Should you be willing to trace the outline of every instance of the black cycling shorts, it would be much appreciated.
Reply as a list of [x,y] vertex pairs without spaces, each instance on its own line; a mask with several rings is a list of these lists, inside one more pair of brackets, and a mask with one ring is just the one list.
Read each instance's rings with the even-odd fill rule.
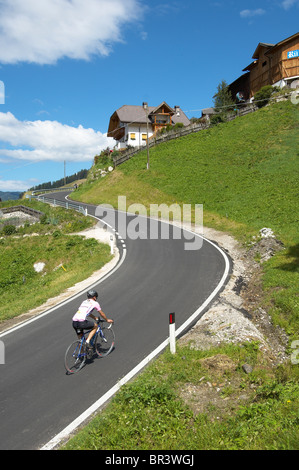
[[73,321],[72,324],[73,328],[77,331],[78,330],[93,329],[94,327],[94,322],[92,321],[87,320],[83,321]]

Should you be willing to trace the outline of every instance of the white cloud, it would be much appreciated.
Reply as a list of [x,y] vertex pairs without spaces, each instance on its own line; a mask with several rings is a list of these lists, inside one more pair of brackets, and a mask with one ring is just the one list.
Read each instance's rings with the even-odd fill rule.
[[0,62],[5,63],[31,62],[42,64],[53,64],[61,58],[66,57],[73,59],[89,60],[93,55],[109,55],[113,43],[122,41],[121,29],[123,25],[140,19],[143,10],[138,0],[11,0],[0,0]]
[[290,9],[290,8],[296,4],[299,5],[299,0],[284,0],[282,3],[282,7],[286,10]]
[[265,14],[265,10],[264,10],[260,8],[259,9],[253,10],[246,9],[241,11],[240,14],[241,18],[247,18],[251,17],[258,16]]
[[0,179],[0,191],[17,192],[27,191],[28,189],[29,188],[34,186],[35,184],[35,180],[31,179],[19,181],[17,180],[5,180],[5,181]]
[[91,161],[95,155],[103,149],[113,145],[115,141],[106,135],[89,128],[90,129],[83,128],[80,124],[77,128],[62,124],[56,121],[19,121],[11,112],[6,113],[0,113],[0,142],[5,143],[7,148],[0,148],[0,157],[12,158],[20,160],[33,161],[79,161],[77,162]]

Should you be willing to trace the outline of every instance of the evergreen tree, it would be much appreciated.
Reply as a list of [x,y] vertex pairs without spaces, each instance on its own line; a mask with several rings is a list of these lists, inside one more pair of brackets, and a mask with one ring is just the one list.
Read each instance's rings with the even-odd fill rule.
[[217,93],[213,96],[214,102],[214,107],[216,112],[225,113],[230,110],[234,108],[235,104],[234,102],[230,91],[228,85],[225,80],[222,80],[220,84],[217,87]]

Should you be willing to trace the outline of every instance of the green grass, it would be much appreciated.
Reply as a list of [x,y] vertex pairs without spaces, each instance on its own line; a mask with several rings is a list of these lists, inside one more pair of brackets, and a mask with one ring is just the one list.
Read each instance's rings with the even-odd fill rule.
[[[110,248],[106,245],[100,244],[94,239],[85,239],[80,236],[69,234],[95,225],[94,219],[82,215],[73,211],[67,211],[61,208],[54,208],[42,203],[26,201],[26,204],[44,212],[46,216],[43,222],[21,228],[12,236],[5,236],[0,239],[0,263],[1,275],[0,282],[1,298],[0,321],[11,319],[31,309],[41,305],[49,299],[61,293],[68,288],[90,276],[94,271],[98,270],[111,259]],[[42,272],[38,273],[33,269],[36,262],[44,262],[45,266]],[[0,210],[2,206],[17,205],[11,202],[1,204]],[[32,235],[34,231],[37,235],[24,238],[23,235]]]
[[204,225],[229,232],[243,243],[252,241],[252,236],[258,236],[260,228],[269,227],[284,244],[286,249],[265,265],[265,278],[264,287],[268,294],[267,304],[271,304],[271,310],[276,323],[292,324],[291,329],[294,335],[299,335],[298,326],[299,307],[298,302],[299,274],[298,270],[299,222],[299,107],[287,102],[281,102],[230,122],[155,147],[150,150],[150,170],[146,170],[147,155],[145,150],[119,167],[110,175],[95,182],[83,184],[73,196],[79,200],[94,203],[108,203],[117,208],[118,195],[125,195],[127,199],[127,207],[133,203],[142,203],[149,210],[150,204],[173,203],[203,204],[204,216],[203,221]]
[[[30,207],[43,213],[44,215],[41,223],[29,225],[25,223],[25,227],[17,229],[20,235],[35,233],[39,233],[39,234],[52,232],[58,229],[63,233],[74,233],[92,227],[96,223],[94,219],[90,217],[87,217],[80,213],[73,210],[66,210],[61,207],[54,207],[34,199],[30,200],[26,198],[21,200],[0,202],[0,209],[16,206],[20,205]],[[1,235],[1,229],[0,231],[0,237]]]
[[139,202],[148,205],[159,201],[198,204],[203,204],[206,220],[211,226],[214,216],[217,227],[220,220],[225,229],[225,220],[236,223],[235,235],[241,237],[244,227],[252,233],[268,225],[287,241],[298,240],[298,191],[299,184],[298,167],[298,151],[299,143],[298,132],[299,112],[298,107],[288,103],[279,103],[225,124],[160,145],[150,149],[150,171],[146,170],[146,151],[142,152],[118,168],[116,173],[95,182],[82,185],[74,195],[77,199],[87,202],[99,203],[105,202],[117,205],[117,195],[127,195],[128,204]]
[[[242,348],[233,345],[207,352],[191,350],[187,347],[179,348],[174,356],[168,350],[154,362],[134,381],[122,387],[120,391],[109,404],[106,409],[62,448],[69,450],[203,450],[285,450],[298,448],[298,417],[299,391],[298,380],[287,372],[279,369],[274,373],[265,367],[265,361],[256,345],[247,343]],[[205,368],[202,359],[219,353],[228,355],[237,364],[235,373],[225,372],[220,377]],[[213,384],[214,394],[219,396],[216,404],[206,400],[202,392],[200,406],[206,408],[200,412],[194,412],[194,403],[182,398],[182,390],[191,383],[196,388],[197,394],[209,388],[208,382]],[[254,366],[254,371],[250,376],[243,373],[241,366],[246,359]],[[247,393],[247,401],[241,398]],[[231,395],[231,401],[226,400]]]
[[[128,206],[133,203],[142,203],[149,209],[152,203],[204,204],[204,225],[229,232],[245,245],[264,227],[271,228],[286,247],[262,266],[263,295],[259,302],[272,316],[274,323],[283,327],[290,336],[291,341],[299,338],[299,215],[299,143],[298,138],[299,108],[288,102],[275,104],[230,122],[150,149],[150,170],[146,170],[147,155],[145,150],[116,169],[111,175],[95,182],[86,182],[73,196],[84,202],[117,204],[118,195],[126,195]],[[179,348],[175,356],[166,351],[135,380],[122,388],[105,410],[98,415],[88,426],[67,444],[67,449],[165,449],[174,450],[221,449],[275,450],[298,449],[298,372],[298,365],[289,363],[274,368],[254,343],[240,347],[231,345],[206,352],[195,351],[186,347]],[[182,398],[181,390],[188,385],[201,389],[208,381],[219,385],[221,395],[216,404],[208,403],[203,411],[195,412],[193,402]],[[237,363],[236,370],[219,377],[201,367],[201,358],[223,353]],[[241,368],[243,362],[250,363],[254,368],[251,374],[245,375]],[[223,407],[221,397],[228,400]],[[240,400],[243,394],[247,400]]]

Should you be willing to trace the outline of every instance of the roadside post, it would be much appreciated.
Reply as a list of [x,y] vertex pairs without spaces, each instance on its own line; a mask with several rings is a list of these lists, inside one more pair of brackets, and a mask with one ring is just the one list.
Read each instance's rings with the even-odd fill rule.
[[6,364],[5,363],[5,347],[3,342],[1,340],[0,343],[0,365]]
[[175,354],[176,350],[175,337],[175,313],[170,313],[169,316],[169,336],[170,348],[170,352],[173,354]]
[[114,248],[113,235],[110,235],[110,251],[112,255],[114,251]]

